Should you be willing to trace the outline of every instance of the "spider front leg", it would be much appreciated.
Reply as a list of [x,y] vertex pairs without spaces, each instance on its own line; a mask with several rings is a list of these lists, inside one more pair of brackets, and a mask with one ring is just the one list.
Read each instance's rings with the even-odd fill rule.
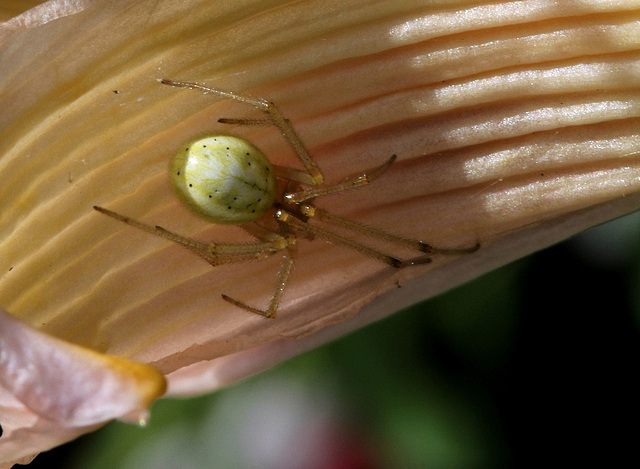
[[[381,165],[363,173],[339,183],[314,187],[308,189],[286,193],[283,200],[296,207],[299,212],[306,217],[311,218],[348,230],[367,236],[383,240],[393,244],[400,245],[431,255],[435,254],[454,255],[469,254],[479,249],[479,243],[469,247],[457,248],[438,248],[422,241],[401,237],[333,214],[309,204],[302,204],[302,202],[319,197],[361,187],[369,184],[386,172],[396,160],[396,155],[392,155],[388,160]],[[415,265],[429,262],[419,257],[408,261],[403,261],[405,265]]]
[[299,208],[301,213],[309,218],[313,218],[317,220],[367,236],[380,239],[396,245],[401,245],[424,253],[430,255],[438,254],[447,255],[456,255],[469,254],[478,250],[480,246],[479,242],[470,247],[456,248],[443,248],[435,247],[422,241],[401,237],[337,215],[331,213],[323,209],[307,204],[302,204]]
[[279,209],[276,213],[277,220],[299,232],[303,232],[314,238],[319,238],[334,244],[342,245],[392,267],[397,268],[401,268],[416,265],[425,264],[431,262],[430,256],[426,256],[406,261],[387,254],[381,251],[327,229],[313,225],[299,218],[283,209]]
[[367,185],[383,174],[396,161],[397,155],[392,155],[385,163],[373,169],[339,183],[314,187],[308,189],[285,194],[284,198],[286,202],[297,204],[304,201],[323,196],[348,190]]

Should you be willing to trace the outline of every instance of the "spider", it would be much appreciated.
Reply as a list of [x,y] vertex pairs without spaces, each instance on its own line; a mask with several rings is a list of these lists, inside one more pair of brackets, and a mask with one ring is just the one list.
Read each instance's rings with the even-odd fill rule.
[[[214,223],[240,225],[257,240],[250,243],[204,243],[157,226],[148,225],[127,216],[96,206],[95,210],[138,229],[174,242],[190,250],[213,266],[254,259],[262,259],[279,252],[283,254],[281,266],[277,276],[277,285],[266,310],[259,309],[223,294],[224,300],[240,308],[267,318],[275,318],[294,263],[298,238],[320,239],[347,247],[397,269],[429,263],[434,254],[455,255],[471,253],[479,249],[479,244],[467,248],[451,249],[436,248],[424,242],[398,236],[331,213],[313,205],[313,199],[367,185],[385,173],[397,158],[393,155],[381,165],[342,182],[326,185],[322,172],[311,156],[289,120],[285,118],[273,102],[220,90],[196,83],[161,79],[160,83],[174,87],[194,89],[251,105],[266,114],[266,119],[218,119],[220,123],[247,125],[272,124],[276,126],[293,150],[305,169],[301,170],[273,165],[260,150],[242,138],[226,135],[213,135],[198,139],[183,146],[170,164],[170,180],[181,201],[197,214]],[[386,242],[392,245],[408,247],[420,253],[414,259],[402,260],[337,232],[335,228]]]

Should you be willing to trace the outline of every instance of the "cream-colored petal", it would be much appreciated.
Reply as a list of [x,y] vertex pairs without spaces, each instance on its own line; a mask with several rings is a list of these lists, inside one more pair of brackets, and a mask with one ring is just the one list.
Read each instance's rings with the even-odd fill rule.
[[[176,393],[203,392],[387,314],[397,306],[425,297],[638,206],[640,183],[640,97],[637,74],[640,64],[640,1],[520,1],[492,3],[400,1],[216,2],[131,2],[49,2],[58,20],[15,19],[0,26],[0,154],[0,273],[0,305],[43,331],[99,351],[154,364],[174,378]],[[253,110],[192,91],[160,86],[158,78],[196,80],[213,86],[273,99],[290,118],[330,181],[371,168],[397,153],[399,161],[372,186],[320,201],[325,208],[387,230],[447,247],[481,244],[480,252],[459,258],[438,256],[430,266],[396,271],[343,248],[304,240],[277,320],[267,321],[232,307],[220,299],[221,292],[256,305],[265,305],[274,287],[278,259],[213,268],[182,249],[104,217],[90,208],[97,204],[202,240],[231,241],[248,238],[239,228],[211,226],[179,205],[165,175],[169,159],[183,142],[207,132],[230,131],[247,137],[278,164],[297,164],[277,132],[262,128],[230,128],[215,122],[221,116],[254,116]],[[181,379],[198,367],[201,379]],[[360,315],[359,308],[388,291]],[[223,356],[224,369],[209,361]]]
[[137,363],[118,357],[103,355],[79,346],[65,342],[33,329],[0,310],[0,413],[0,424],[3,430],[1,444],[0,464],[16,461],[62,443],[115,418],[120,418],[142,422],[146,420],[148,409],[152,402],[165,393],[166,382],[162,374],[150,366]]

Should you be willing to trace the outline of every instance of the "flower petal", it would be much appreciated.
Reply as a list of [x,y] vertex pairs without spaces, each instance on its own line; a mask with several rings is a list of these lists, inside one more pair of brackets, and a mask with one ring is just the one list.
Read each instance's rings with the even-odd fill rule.
[[96,426],[116,418],[121,418],[138,422],[145,421],[149,405],[164,393],[166,386],[164,376],[152,367],[116,357],[103,355],[49,336],[26,325],[0,310],[0,415],[3,432],[0,442],[3,450],[0,459],[0,463],[8,463],[32,455],[73,438]]

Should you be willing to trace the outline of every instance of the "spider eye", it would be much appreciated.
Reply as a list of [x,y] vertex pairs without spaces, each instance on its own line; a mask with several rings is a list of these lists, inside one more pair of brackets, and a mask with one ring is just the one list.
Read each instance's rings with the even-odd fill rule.
[[259,219],[273,204],[276,194],[276,181],[269,161],[259,149],[242,138],[224,135],[216,135],[199,139],[184,145],[171,162],[170,175],[171,182],[179,197],[191,210],[215,223],[224,224],[241,224]]

